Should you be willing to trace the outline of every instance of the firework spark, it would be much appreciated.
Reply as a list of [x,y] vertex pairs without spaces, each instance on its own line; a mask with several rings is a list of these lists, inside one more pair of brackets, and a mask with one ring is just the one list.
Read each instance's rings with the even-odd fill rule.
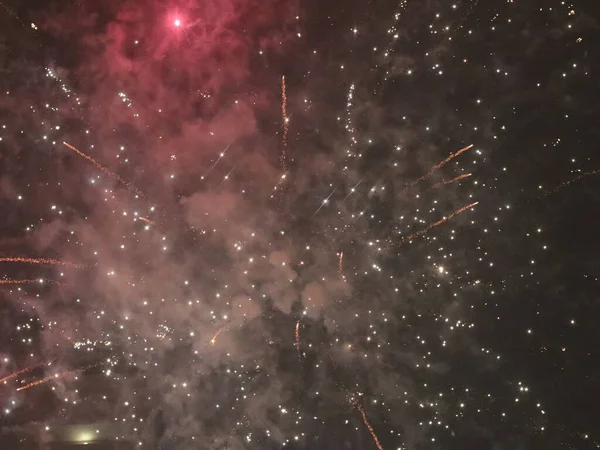
[[58,281],[52,280],[48,280],[40,279],[36,280],[30,279],[0,279],[0,285],[5,284],[32,284],[36,283],[38,284],[51,283],[59,285],[62,285],[62,283]]
[[150,225],[154,225],[154,222],[144,217],[139,217],[139,220],[143,221],[149,224]]
[[89,161],[100,170],[111,177],[117,180],[124,185],[131,191],[142,198],[146,198],[145,194],[130,183],[122,179],[119,175],[98,163],[98,162],[91,157],[81,151],[67,142],[63,142],[64,145],[71,150]]
[[287,99],[285,77],[283,74],[281,80],[281,98],[282,100],[281,105],[283,125],[283,130],[282,143],[283,147],[280,159],[282,168],[284,172],[287,172],[286,150],[287,148],[287,137],[289,129],[289,118],[287,114]]
[[572,184],[579,181],[584,178],[589,176],[596,175],[600,173],[600,169],[595,170],[583,173],[576,177],[570,180],[565,181],[561,183],[553,189],[549,191],[546,192],[546,196],[547,195],[558,192],[560,190],[567,187]]
[[473,174],[469,173],[467,174],[462,174],[453,178],[448,180],[444,180],[438,183],[431,187],[431,189],[435,189],[443,185],[445,185],[453,183],[469,177]]
[[449,215],[429,225],[428,227],[409,236],[401,239],[401,243],[412,240],[417,237],[425,234],[432,229],[450,220],[454,217],[476,206],[480,202],[474,202],[459,209],[455,211]]
[[363,422],[371,434],[376,446],[377,446],[378,450],[384,450],[373,428],[369,422],[364,410],[358,401],[352,396],[350,399],[351,404],[359,411],[362,417]]
[[299,358],[300,356],[300,320],[298,320],[295,327],[295,344],[298,354]]
[[18,371],[12,373],[0,379],[0,383],[4,383],[4,382],[14,378],[24,373],[26,373],[44,364],[45,363],[40,363],[25,368]]
[[420,182],[431,176],[434,172],[438,170],[453,159],[472,148],[474,144],[471,144],[461,149],[456,152],[451,154],[446,158],[435,165],[424,175],[418,178],[406,187],[403,191],[404,194],[411,188]]
[[58,265],[67,267],[80,268],[84,268],[89,266],[74,263],[66,262],[50,258],[39,258],[17,257],[0,257],[0,262],[15,262],[35,264],[48,265]]
[[225,325],[220,328],[219,328],[215,334],[212,338],[210,342],[210,344],[214,346],[216,344],[216,340],[219,335],[226,329],[226,325]]
[[343,258],[344,254],[342,250],[339,254],[338,271],[341,277],[344,278],[343,271]]

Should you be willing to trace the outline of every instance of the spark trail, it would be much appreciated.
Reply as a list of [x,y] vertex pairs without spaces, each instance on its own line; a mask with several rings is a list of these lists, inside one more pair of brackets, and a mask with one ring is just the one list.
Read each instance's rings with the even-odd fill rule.
[[462,174],[458,176],[448,180],[444,180],[434,185],[430,188],[430,190],[435,189],[443,185],[445,185],[453,183],[469,177],[473,174],[469,173],[467,174]]
[[147,223],[151,225],[154,225],[154,222],[144,217],[139,217],[138,219]]
[[576,177],[570,180],[565,181],[561,183],[553,189],[549,191],[546,192],[546,195],[551,195],[549,194],[555,193],[562,189],[567,187],[572,184],[588,176],[590,176],[600,174],[600,169],[597,169],[592,171],[583,173]]
[[431,176],[434,172],[438,170],[453,159],[472,148],[473,144],[465,147],[461,149],[456,152],[451,154],[446,158],[435,165],[424,175],[418,178],[406,187],[401,193],[405,193],[411,188],[420,182]]
[[287,143],[287,139],[289,128],[289,118],[287,114],[287,97],[286,90],[285,75],[282,75],[281,82],[281,105],[283,124],[283,130],[282,143],[283,147],[280,159],[282,168],[285,173],[287,173],[287,162],[286,157]]
[[344,278],[343,271],[343,258],[344,254],[342,250],[339,254],[338,270],[339,274],[342,278]]
[[432,229],[450,220],[454,217],[476,206],[480,202],[474,202],[459,209],[455,211],[449,215],[429,225],[428,227],[409,236],[401,239],[401,243],[412,240],[416,237],[421,236],[425,234]]
[[131,191],[142,198],[146,198],[145,194],[140,190],[135,187],[130,183],[122,179],[119,175],[105,167],[100,164],[95,160],[75,147],[68,143],[63,141],[63,144],[68,148],[80,156],[86,159],[92,163],[96,167],[103,172],[109,176],[117,180],[125,186]]
[[12,279],[0,279],[0,285],[5,284],[29,284],[38,283],[36,284],[52,283],[60,285],[62,285],[62,283],[58,281],[52,280],[46,280],[40,279],[36,280],[28,279],[18,279],[20,280]]
[[210,342],[210,344],[214,346],[216,344],[216,340],[219,335],[226,329],[226,325],[225,325],[218,329],[218,330],[212,338]]
[[296,325],[295,328],[295,346],[296,346],[299,358],[300,358],[300,320],[298,320]]
[[89,266],[74,263],[66,262],[50,258],[39,258],[17,257],[0,257],[0,262],[15,262],[35,264],[48,265],[58,265],[67,267],[80,268],[84,268]]
[[384,450],[373,428],[369,422],[366,415],[365,411],[357,400],[351,397],[350,401],[353,406],[359,411],[362,417],[363,422],[371,434],[376,446],[377,446],[378,450]]
[[24,373],[26,373],[44,364],[45,363],[40,363],[25,368],[18,371],[12,373],[0,379],[0,383],[4,383],[4,382],[14,378]]

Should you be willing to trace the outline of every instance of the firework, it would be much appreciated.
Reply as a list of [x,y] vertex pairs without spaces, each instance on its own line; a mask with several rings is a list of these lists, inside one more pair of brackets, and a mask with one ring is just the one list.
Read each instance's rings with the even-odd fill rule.
[[130,183],[122,179],[119,175],[105,167],[100,164],[95,160],[75,147],[66,142],[62,142],[65,146],[80,156],[88,160],[89,161],[100,170],[109,176],[115,179],[127,187],[131,191],[142,198],[146,198],[145,194]]
[[420,182],[431,176],[434,172],[438,170],[453,159],[472,148],[474,144],[472,144],[465,147],[450,155],[446,158],[437,164],[432,167],[426,174],[418,178],[413,182],[406,187],[403,191],[404,194],[411,188]]
[[300,321],[298,320],[295,327],[295,346],[296,346],[299,357],[300,357]]
[[0,383],[2,383],[9,380],[14,378],[24,373],[26,373],[44,364],[45,363],[40,363],[25,368],[18,371],[12,373],[0,379]]
[[468,174],[464,174],[460,175],[448,180],[444,180],[438,183],[431,187],[431,189],[435,189],[443,185],[445,185],[453,183],[469,177],[473,174],[469,173]]
[[287,148],[287,137],[289,129],[289,118],[287,114],[287,99],[285,78],[284,74],[281,79],[281,106],[283,125],[282,147],[282,151],[280,159],[282,168],[284,172],[287,172],[286,150]]
[[584,178],[589,176],[596,175],[600,173],[600,168],[595,170],[583,173],[576,177],[570,180],[565,181],[561,183],[553,189],[549,191],[546,192],[546,196],[547,195],[558,192],[560,190],[574,183],[579,181]]
[[216,344],[216,340],[219,335],[226,329],[226,325],[225,325],[218,329],[218,330],[215,334],[211,339],[210,344],[214,346]]
[[51,283],[61,285],[62,283],[58,281],[52,280],[48,280],[40,279],[36,280],[30,279],[0,279],[0,285],[3,284],[29,284],[38,283],[36,284]]
[[402,243],[413,239],[416,237],[421,236],[425,234],[432,229],[450,220],[454,217],[469,209],[470,209],[477,205],[480,202],[474,202],[459,209],[455,211],[449,215],[431,224],[426,228],[411,235],[402,239],[401,241]]
[[0,257],[0,262],[14,262],[34,264],[49,265],[56,265],[68,267],[79,268],[84,268],[89,266],[74,263],[66,262],[50,258],[39,258],[17,257]]
[[378,450],[384,450],[373,428],[369,422],[364,410],[358,401],[352,396],[350,399],[351,404],[359,411],[362,417],[363,422],[371,434],[376,446],[377,446]]
[[344,254],[342,250],[339,254],[338,271],[341,277],[344,278],[343,271],[343,258]]
[[149,224],[150,225],[154,225],[154,222],[144,217],[139,217],[139,220],[143,221]]

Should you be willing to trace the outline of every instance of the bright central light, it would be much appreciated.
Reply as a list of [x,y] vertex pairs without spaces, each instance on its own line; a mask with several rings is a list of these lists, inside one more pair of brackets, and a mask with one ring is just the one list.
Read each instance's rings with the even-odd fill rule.
[[181,20],[179,19],[175,19],[173,23],[175,25],[173,26],[180,27],[181,25]]

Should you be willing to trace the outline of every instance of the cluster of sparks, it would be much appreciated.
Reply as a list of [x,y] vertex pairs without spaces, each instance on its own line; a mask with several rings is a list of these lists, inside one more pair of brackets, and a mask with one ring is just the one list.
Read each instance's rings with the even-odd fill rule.
[[[337,118],[342,122],[347,142],[343,154],[334,156],[334,165],[337,169],[335,182],[328,183],[325,190],[316,193],[318,208],[315,202],[308,213],[295,211],[287,217],[304,215],[305,225],[316,238],[306,240],[303,233],[308,230],[296,230],[287,223],[275,230],[248,228],[243,231],[251,230],[245,236],[226,243],[232,253],[231,264],[225,269],[218,265],[210,266],[209,270],[222,276],[225,281],[213,289],[182,278],[188,266],[175,275],[165,269],[165,278],[175,286],[164,287],[167,293],[144,292],[144,284],[149,281],[142,275],[136,278],[137,266],[126,257],[119,261],[119,257],[106,260],[125,269],[128,275],[123,275],[101,260],[94,264],[70,262],[52,258],[35,258],[20,256],[0,256],[0,263],[17,263],[54,266],[53,271],[62,268],[80,269],[87,268],[106,277],[106,284],[127,278],[123,283],[134,295],[135,300],[123,299],[129,303],[125,307],[116,302],[123,309],[113,311],[109,308],[90,307],[85,310],[100,330],[99,336],[81,337],[87,330],[83,329],[71,330],[69,324],[53,321],[51,315],[44,325],[49,333],[61,328],[65,344],[77,350],[99,355],[103,352],[111,352],[110,368],[103,370],[105,377],[125,383],[126,377],[112,369],[113,359],[119,359],[131,368],[144,373],[143,378],[152,378],[155,373],[160,373],[158,367],[169,365],[157,355],[159,346],[171,349],[181,342],[192,349],[193,354],[181,366],[167,368],[174,398],[188,399],[197,395],[190,387],[193,379],[206,375],[196,368],[202,365],[198,362],[217,354],[226,369],[222,377],[236,386],[232,390],[233,401],[226,406],[237,413],[246,400],[253,397],[254,377],[258,378],[262,372],[261,361],[238,356],[239,360],[230,355],[236,352],[227,345],[237,339],[233,324],[244,327],[252,313],[248,304],[253,305],[270,297],[284,297],[282,285],[287,282],[291,287],[299,279],[312,277],[301,295],[302,319],[285,309],[290,305],[280,308],[288,320],[282,333],[286,336],[282,352],[292,351],[295,346],[300,366],[305,370],[309,363],[308,353],[314,351],[316,361],[311,369],[318,373],[329,360],[336,375],[345,370],[350,371],[363,366],[369,369],[376,366],[390,355],[388,348],[392,347],[386,336],[392,335],[391,321],[396,327],[406,330],[407,344],[415,349],[409,358],[411,369],[429,374],[436,373],[432,368],[442,359],[441,354],[451,345],[453,336],[460,332],[467,333],[475,324],[467,319],[459,318],[446,303],[443,308],[415,306],[411,314],[400,314],[396,318],[391,311],[396,305],[382,306],[374,299],[372,304],[356,306],[361,298],[370,297],[361,291],[362,280],[368,280],[382,286],[382,290],[391,291],[391,303],[398,302],[405,286],[410,284],[410,289],[405,289],[407,297],[418,291],[425,297],[433,288],[452,293],[454,303],[458,306],[464,288],[478,289],[482,286],[493,294],[494,284],[482,282],[471,275],[468,268],[458,275],[451,274],[448,269],[455,260],[452,251],[445,248],[454,238],[455,232],[448,223],[460,215],[462,219],[472,212],[470,224],[476,223],[475,208],[481,201],[470,197],[480,194],[477,167],[461,167],[470,164],[462,159],[474,154],[479,145],[470,144],[451,154],[434,165],[422,175],[410,180],[398,180],[396,174],[388,179],[380,180],[361,173],[359,166],[351,163],[368,151],[371,140],[361,135],[360,127],[354,123],[354,108],[357,101],[357,85],[353,81],[346,96],[345,112]],[[449,387],[446,391],[431,392],[424,382],[424,394],[406,391],[391,399],[376,392],[367,396],[346,394],[346,401],[359,413],[362,424],[368,431],[377,450],[384,450],[385,436],[381,441],[367,416],[367,411],[378,408],[385,415],[393,416],[395,407],[413,407],[421,413],[428,415],[428,419],[417,422],[425,435],[432,430],[451,430],[453,419],[461,419],[469,410],[467,404],[488,401],[491,405],[495,401],[489,393],[477,393],[466,384]],[[67,142],[61,141],[65,147],[84,159],[96,169],[124,187],[133,197],[122,201],[124,205],[136,206],[113,207],[114,235],[119,237],[118,245],[111,241],[109,245],[125,253],[126,249],[149,245],[160,266],[168,259],[159,259],[171,253],[170,243],[179,237],[179,231],[157,230],[151,217],[154,210],[144,202],[141,206],[139,200],[148,200],[147,195],[116,172],[97,162],[93,157]],[[423,249],[431,242],[442,241],[437,247],[438,253],[424,257],[426,269],[412,268],[410,283],[394,273],[397,269],[389,270],[382,261],[382,254],[392,258],[404,251],[408,252],[406,244],[422,236]],[[414,220],[406,224],[404,216],[394,217],[393,231],[384,237],[372,230],[383,228],[377,210],[373,205],[390,191],[399,193],[402,201],[412,202],[409,207],[415,210]],[[45,364],[34,364],[0,377],[0,384],[12,386],[15,381],[21,382],[13,391],[22,392],[58,379],[68,385],[75,375],[102,364],[97,362],[82,369],[60,371],[33,381],[27,381],[31,372]],[[301,409],[279,405],[279,412],[282,422],[301,430],[291,437],[282,432],[265,431],[263,439],[277,439],[282,446],[305,439],[310,433]],[[281,76],[281,116],[283,132],[281,136],[279,161],[283,174],[276,184],[275,191],[283,183],[290,170],[287,158],[289,123],[286,78]],[[125,402],[126,412],[121,421],[131,424],[131,435],[140,439],[139,447],[143,445],[139,430],[144,419],[136,415],[135,402],[145,395],[130,389],[125,389],[127,398]],[[466,205],[456,209],[456,203],[444,210],[451,212],[441,216],[437,208],[438,198],[446,196],[446,190],[458,188],[470,189],[469,200],[463,199],[457,205]],[[252,277],[259,265],[268,263],[271,272],[284,274],[272,284],[273,293],[261,291]],[[396,12],[394,25],[388,30],[387,44],[373,50],[377,55],[376,61],[388,60],[399,34],[397,23],[401,15]],[[235,435],[251,429],[251,419],[246,410],[237,422],[225,440],[225,445],[229,445]],[[42,279],[18,279],[0,278],[0,285],[55,284],[64,285],[64,282]],[[98,253],[90,248],[97,245],[98,241],[86,242],[75,236],[72,243],[87,258],[96,258]],[[101,183],[96,184],[97,178],[92,178],[94,186],[107,204],[114,204],[122,193],[116,194],[112,187],[98,187]],[[439,345],[426,337],[427,331],[411,331],[419,329],[417,324],[429,319],[437,328],[440,341]],[[312,329],[320,320],[327,324],[330,341],[320,341],[313,336]],[[204,230],[193,229],[194,239],[210,241],[209,236],[217,236],[221,230],[208,226]],[[278,332],[268,329],[263,323],[260,328],[260,338],[272,347],[276,341],[274,335]],[[580,175],[561,184],[551,192],[555,192],[585,177],[598,174],[600,170],[594,170]],[[215,168],[233,142],[232,140],[211,167],[206,167],[202,180],[223,167]],[[275,249],[287,250],[284,238],[294,241],[293,257],[282,257]],[[493,262],[478,240],[477,256],[492,266]],[[434,200],[419,200],[419,193],[410,198],[421,186],[428,183],[429,187],[423,189],[421,194],[438,195]],[[482,357],[493,362],[500,358],[492,349],[481,349]],[[517,400],[527,398],[530,389],[518,382]],[[315,265],[314,274],[306,268],[312,260],[322,259],[327,261],[326,267]],[[529,397],[530,402],[535,403],[535,420],[546,414],[540,402],[535,402]],[[139,230],[141,226],[118,220],[130,216],[146,224],[144,230]],[[390,433],[392,440],[404,443],[404,435],[397,428]],[[438,24],[429,28],[432,34],[451,34]],[[222,186],[233,170],[231,166],[220,184],[210,187],[216,191],[226,188]],[[21,299],[24,291],[17,286],[9,293]],[[208,275],[206,285],[222,280],[216,275]],[[74,94],[61,82],[61,90],[69,99]],[[210,405],[216,415],[226,408],[220,404]],[[199,300],[191,292],[203,292],[198,297],[214,297],[215,301]],[[331,302],[330,309],[319,305],[320,296]],[[443,72],[442,68],[435,64],[430,70],[439,77]],[[438,172],[446,172],[450,166],[460,170],[443,177]],[[236,307],[241,311],[240,318],[232,319],[227,315],[236,311]],[[249,444],[255,438],[249,430],[243,438]],[[403,159],[395,155],[389,166],[393,167]],[[320,392],[306,393],[306,398],[319,398]],[[183,25],[178,17],[171,22],[177,29]],[[356,324],[356,330],[352,331],[339,325]],[[125,350],[116,350],[119,339],[124,342]],[[338,386],[341,393],[349,391],[341,381]],[[68,394],[65,400],[74,403],[77,396]],[[360,186],[372,182],[372,187],[364,192]],[[454,418],[444,416],[443,409],[453,412]],[[480,164],[478,149],[472,165]],[[404,0],[397,11],[404,11],[408,4]],[[197,334],[202,336],[202,343],[198,345],[194,338]],[[241,268],[238,280],[230,274]],[[294,343],[290,342],[290,330],[293,325]],[[412,69],[408,69],[401,76],[412,76]],[[536,431],[544,431],[543,425],[536,425]],[[386,71],[385,81],[394,76]],[[357,380],[353,391],[362,387]],[[77,304],[86,305],[85,297],[82,303],[78,297]],[[262,221],[263,215],[260,210],[256,214]],[[359,376],[348,375],[348,378],[358,380]],[[204,217],[211,217],[212,211],[204,213]],[[220,245],[227,240],[227,236],[221,241],[215,239]],[[401,144],[395,146],[400,155]],[[353,194],[354,202],[346,201]],[[164,386],[162,378],[156,385]],[[296,112],[294,99],[290,99],[294,109]],[[23,304],[35,304],[27,299]],[[213,204],[214,209],[219,209],[221,205]],[[378,422],[373,422],[380,433]],[[371,207],[374,213],[365,213]],[[163,229],[163,220],[157,221]],[[283,304],[288,300],[277,298]],[[352,34],[359,35],[356,27]],[[203,331],[207,323],[209,332]],[[244,229],[245,224],[235,224]],[[470,154],[464,155],[467,151],[474,149]],[[346,250],[336,252],[332,248]],[[322,354],[315,348],[324,349]],[[245,185],[240,190],[245,194]],[[345,184],[353,187],[347,190]],[[438,157],[429,161],[439,161]],[[91,289],[90,298],[95,293]],[[322,286],[335,286],[326,289]],[[419,246],[416,242],[411,248]],[[320,421],[316,415],[313,420]],[[224,223],[234,222],[228,219]],[[333,353],[339,360],[334,360]]]

